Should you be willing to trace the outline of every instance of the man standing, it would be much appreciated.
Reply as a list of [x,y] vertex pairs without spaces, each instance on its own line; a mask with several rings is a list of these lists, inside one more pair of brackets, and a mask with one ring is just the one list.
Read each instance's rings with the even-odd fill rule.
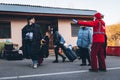
[[90,52],[89,54],[90,50],[91,47],[90,47],[92,43],[92,30],[90,28],[86,27],[82,27],[82,29],[81,27],[78,33],[78,35],[77,46],[78,46],[80,50],[79,49],[79,54],[82,60],[82,64],[79,66],[86,66],[87,65],[86,62],[86,58],[88,61],[88,66],[91,64],[90,59]]
[[40,55],[39,51],[40,53],[40,42],[42,38],[40,31],[40,26],[39,25],[35,23],[35,18],[34,17],[30,17],[29,19],[28,17],[28,23],[22,30],[22,42],[23,54],[25,58],[31,58],[33,62],[33,68],[37,68],[39,56]]
[[[102,17],[101,13],[96,13],[94,16],[95,20],[93,21],[85,21],[87,22],[83,21],[78,21],[74,19],[73,20],[74,22],[80,25],[85,26],[89,26],[93,27],[93,41],[91,51],[91,69],[89,69],[89,71],[96,72],[98,72],[98,70],[101,71],[106,71],[106,67],[104,53],[104,44],[105,38],[104,40],[105,30],[105,23],[102,19]],[[98,64],[99,62],[99,69],[98,67],[97,63]]]

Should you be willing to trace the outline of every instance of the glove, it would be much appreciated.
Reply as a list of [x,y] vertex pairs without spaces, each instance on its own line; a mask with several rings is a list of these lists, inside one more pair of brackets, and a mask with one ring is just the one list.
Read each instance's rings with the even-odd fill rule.
[[72,19],[73,22],[77,24],[79,22],[75,19]]

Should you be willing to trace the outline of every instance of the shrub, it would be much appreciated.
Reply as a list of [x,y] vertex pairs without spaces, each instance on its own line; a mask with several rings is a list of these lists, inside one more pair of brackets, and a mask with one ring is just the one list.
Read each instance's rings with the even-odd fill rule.
[[108,40],[107,43],[108,41],[108,46],[118,46],[114,43],[119,43],[120,37],[120,23],[112,25],[110,25],[106,27],[106,31],[108,39]]
[[4,42],[0,42],[0,56],[4,47],[5,42],[4,44]]

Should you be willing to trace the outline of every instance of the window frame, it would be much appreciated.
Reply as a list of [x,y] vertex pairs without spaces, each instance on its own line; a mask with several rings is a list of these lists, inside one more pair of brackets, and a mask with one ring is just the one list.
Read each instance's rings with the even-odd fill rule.
[[[72,37],[77,37],[78,36],[78,33],[80,28],[80,25],[71,23],[71,35]],[[76,30],[75,28],[77,28]],[[75,30],[75,32],[74,31]],[[79,28],[79,29],[78,29]],[[73,30],[74,29],[74,30]]]
[[[5,25],[3,24],[10,25],[6,27],[8,30],[9,28],[9,30],[8,34],[5,33],[7,32],[2,32],[7,35],[4,36],[1,36],[0,34],[0,39],[4,39],[11,38],[12,37],[11,33],[12,35],[11,30],[11,22],[9,21],[0,21],[0,26],[1,24]],[[4,30],[4,29],[3,28],[3,30]],[[6,31],[7,31],[7,30],[6,29]]]

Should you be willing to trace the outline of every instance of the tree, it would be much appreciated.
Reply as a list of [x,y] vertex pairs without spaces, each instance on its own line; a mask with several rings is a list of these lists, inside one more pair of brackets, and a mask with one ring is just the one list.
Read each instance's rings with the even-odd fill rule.
[[116,44],[114,44],[120,40],[120,23],[118,24],[110,25],[106,27],[106,31],[108,39],[108,40],[107,43],[108,41],[108,46],[116,46]]

